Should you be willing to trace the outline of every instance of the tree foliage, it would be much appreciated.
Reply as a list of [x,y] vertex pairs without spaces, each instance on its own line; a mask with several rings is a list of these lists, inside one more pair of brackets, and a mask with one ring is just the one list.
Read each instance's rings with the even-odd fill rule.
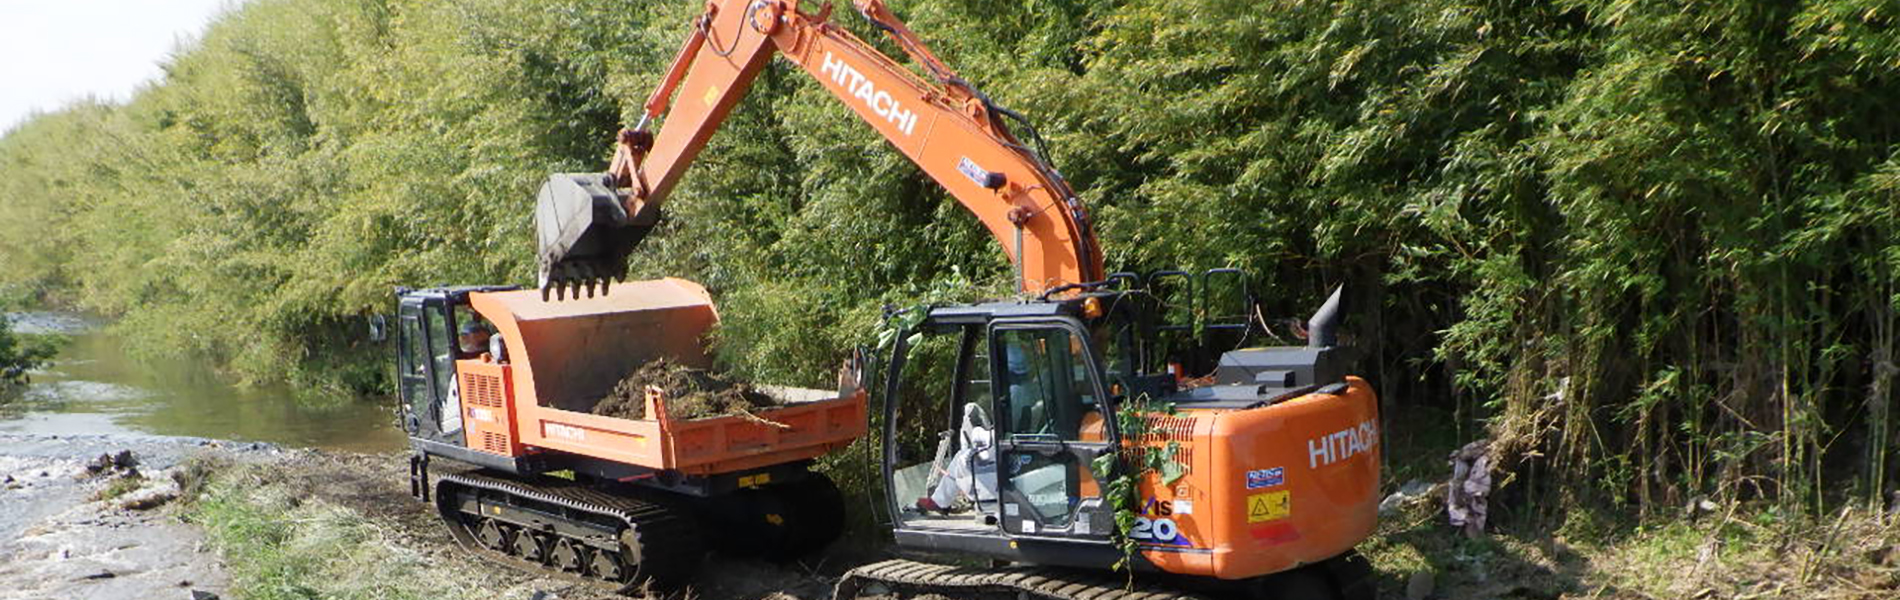
[[0,313],[0,402],[6,399],[4,393],[16,386],[28,382],[30,371],[44,365],[55,353],[56,345],[50,340],[32,338],[24,339],[13,331],[11,320]]
[[[1441,405],[1486,425],[1507,452],[1545,456],[1535,467],[1594,482],[1613,499],[1651,505],[1714,492],[1818,503],[1837,480],[1869,495],[1893,487],[1900,252],[1900,110],[1900,7],[1890,0],[1728,2],[1705,0],[1357,0],[1251,3],[1228,0],[954,0],[892,2],[945,59],[999,102],[1035,117],[1063,171],[1096,211],[1112,269],[1247,267],[1269,315],[1303,314],[1333,282],[1351,282],[1365,372],[1391,407]],[[355,316],[386,309],[393,285],[529,282],[532,190],[547,173],[601,169],[612,130],[633,117],[701,5],[584,0],[253,0],[233,9],[166,63],[166,76],[123,105],[86,103],[28,121],[0,140],[0,279],[115,316],[153,351],[203,353],[243,377],[377,388],[382,355],[350,341]],[[722,358],[755,377],[819,382],[843,349],[870,341],[881,305],[907,305],[957,268],[980,288],[1008,276],[1005,259],[973,219],[820,88],[782,64],[769,69],[675,194],[665,230],[635,255],[637,275],[678,275],[706,282],[722,299]],[[873,41],[877,35],[840,9],[838,19]]]

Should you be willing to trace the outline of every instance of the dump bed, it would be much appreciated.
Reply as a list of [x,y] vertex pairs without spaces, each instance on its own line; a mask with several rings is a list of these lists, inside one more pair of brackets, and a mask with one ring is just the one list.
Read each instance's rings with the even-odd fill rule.
[[662,357],[693,367],[711,366],[703,338],[719,319],[704,288],[690,281],[670,279],[616,284],[609,293],[591,298],[548,303],[534,290],[471,294],[471,306],[496,327],[505,344],[504,358],[458,361],[469,447],[509,457],[544,451],[566,452],[651,468],[698,474],[724,473],[813,458],[849,444],[866,431],[866,395],[853,372],[838,391],[764,386],[760,389],[784,403],[743,414],[685,420],[666,417],[663,394],[649,393],[645,420],[591,414],[594,404],[635,369]]

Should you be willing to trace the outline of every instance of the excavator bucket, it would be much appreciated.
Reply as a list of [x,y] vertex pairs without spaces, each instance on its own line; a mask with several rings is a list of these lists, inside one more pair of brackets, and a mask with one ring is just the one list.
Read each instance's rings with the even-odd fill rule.
[[535,213],[538,241],[539,283],[544,301],[551,296],[557,299],[580,298],[583,292],[590,298],[605,291],[612,281],[625,279],[627,268],[627,259],[632,249],[651,229],[651,225],[633,225],[605,173],[553,174],[539,191]]

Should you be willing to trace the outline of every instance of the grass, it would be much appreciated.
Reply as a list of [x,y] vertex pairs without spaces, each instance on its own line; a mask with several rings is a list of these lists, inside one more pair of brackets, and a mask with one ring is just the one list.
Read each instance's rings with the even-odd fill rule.
[[[1522,494],[1502,489],[1492,499],[1492,527],[1488,535],[1471,540],[1447,524],[1443,496],[1429,496],[1381,519],[1377,533],[1358,547],[1372,563],[1385,597],[1402,597],[1409,581],[1419,572],[1433,575],[1435,598],[1686,598],[1819,599],[1900,598],[1900,515],[1883,515],[1879,507],[1847,506],[1819,519],[1788,512],[1770,503],[1726,505],[1692,516],[1679,509],[1660,508],[1643,520],[1626,507],[1574,498],[1555,500],[1562,509],[1541,511],[1527,506]],[[1460,445],[1449,418],[1430,409],[1407,408],[1387,417],[1408,427],[1388,429],[1385,491],[1389,493],[1409,480],[1444,481],[1451,473],[1445,456]]]
[[1900,597],[1900,519],[1863,507],[1844,508],[1831,519],[1788,518],[1769,505],[1742,505],[1693,518],[1682,514],[1658,515],[1640,522],[1610,510],[1576,506],[1552,526],[1517,521],[1502,523],[1486,536],[1470,540],[1446,524],[1441,501],[1422,502],[1382,521],[1379,531],[1359,547],[1375,567],[1382,589],[1398,598],[1416,572],[1432,573],[1438,598],[1489,597],[1847,599]]
[[145,480],[142,476],[134,474],[123,477],[115,478],[104,487],[94,494],[92,499],[96,501],[107,501],[115,499],[137,490],[145,484]]
[[[1507,513],[1484,538],[1468,539],[1445,523],[1442,500],[1435,497],[1413,503],[1382,519],[1377,533],[1359,546],[1374,566],[1386,598],[1399,597],[1417,573],[1432,575],[1435,598],[1667,598],[1846,599],[1900,597],[1900,520],[1870,508],[1849,508],[1822,519],[1787,514],[1767,504],[1726,507],[1696,516],[1656,513],[1642,521],[1617,508],[1576,502],[1556,517]],[[230,597],[262,600],[458,598],[494,597],[479,578],[427,560],[386,525],[310,491],[317,484],[355,486],[270,464],[250,465],[192,461],[179,470],[186,518],[202,526],[233,577]],[[861,513],[863,484],[841,476],[839,484],[848,490],[853,514]],[[1421,480],[1435,477],[1427,460],[1408,466]],[[833,548],[834,560],[865,549],[849,542]],[[862,472],[843,462],[827,465],[841,475]],[[1416,455],[1408,447],[1393,446],[1395,455]],[[834,455],[834,460],[863,456],[857,452]]]
[[483,597],[479,590],[427,566],[420,555],[390,542],[385,533],[354,511],[305,496],[289,484],[263,476],[267,466],[244,465],[214,474],[187,510],[186,518],[204,528],[210,541],[222,555],[232,578],[233,597],[255,600],[357,600],[450,599]]

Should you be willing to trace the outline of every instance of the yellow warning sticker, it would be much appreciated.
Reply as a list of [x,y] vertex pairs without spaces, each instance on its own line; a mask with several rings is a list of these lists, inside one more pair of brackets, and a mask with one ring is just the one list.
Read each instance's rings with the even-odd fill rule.
[[1255,523],[1266,522],[1285,518],[1290,515],[1290,491],[1278,491],[1252,495],[1247,497],[1248,517],[1248,523]]
[[720,88],[717,86],[709,86],[703,97],[703,102],[708,106],[712,106],[719,99],[721,92]]

